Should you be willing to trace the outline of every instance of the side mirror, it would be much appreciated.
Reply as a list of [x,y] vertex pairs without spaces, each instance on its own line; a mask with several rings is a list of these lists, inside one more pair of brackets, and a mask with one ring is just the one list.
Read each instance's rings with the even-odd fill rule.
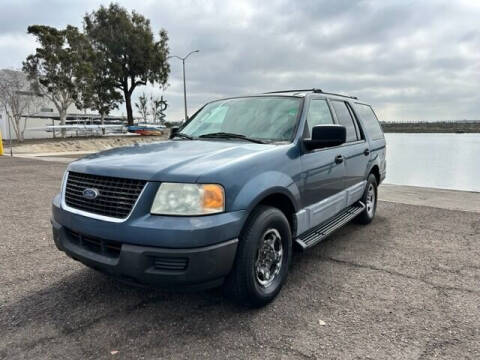
[[317,125],[312,128],[312,135],[310,139],[304,139],[303,141],[306,148],[310,150],[327,147],[337,146],[342,144],[346,142],[346,128],[342,125],[330,124],[328,125]]
[[170,131],[169,139],[172,139],[179,130],[179,127],[177,126],[173,127],[172,128],[171,126]]

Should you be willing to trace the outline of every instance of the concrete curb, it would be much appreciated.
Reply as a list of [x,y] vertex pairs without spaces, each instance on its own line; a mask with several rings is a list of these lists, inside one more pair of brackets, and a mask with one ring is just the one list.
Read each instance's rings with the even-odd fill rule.
[[480,193],[476,192],[420,187],[398,185],[386,184],[382,184],[379,188],[379,200],[382,201],[398,203],[421,206],[425,206],[445,209],[480,213]]
[[78,155],[80,156],[94,153],[99,151],[76,151],[74,152],[57,152],[37,153],[19,153],[15,154],[14,152],[14,157],[37,158],[35,157],[50,157],[48,156],[56,157],[69,156],[74,155]]

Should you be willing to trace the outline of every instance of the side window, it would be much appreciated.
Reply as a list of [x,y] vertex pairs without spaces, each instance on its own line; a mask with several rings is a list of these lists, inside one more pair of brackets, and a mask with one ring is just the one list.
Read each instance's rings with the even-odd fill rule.
[[364,128],[371,138],[372,140],[383,139],[384,137],[382,129],[376,116],[374,112],[370,106],[362,104],[355,103],[355,110],[358,115],[364,124]]
[[311,137],[311,129],[315,126],[325,124],[333,124],[333,119],[328,105],[326,100],[318,99],[311,100],[307,116],[307,127],[308,133],[307,137]]
[[352,142],[358,140],[356,129],[353,120],[345,102],[339,101],[331,101],[338,120],[339,124],[346,127],[346,142]]

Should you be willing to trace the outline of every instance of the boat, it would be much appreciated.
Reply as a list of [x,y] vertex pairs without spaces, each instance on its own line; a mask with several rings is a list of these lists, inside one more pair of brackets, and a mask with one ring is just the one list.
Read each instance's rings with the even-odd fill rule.
[[137,125],[129,126],[127,127],[127,131],[131,133],[134,133],[145,136],[159,136],[163,135],[166,128],[165,126],[159,125],[143,124],[139,124]]

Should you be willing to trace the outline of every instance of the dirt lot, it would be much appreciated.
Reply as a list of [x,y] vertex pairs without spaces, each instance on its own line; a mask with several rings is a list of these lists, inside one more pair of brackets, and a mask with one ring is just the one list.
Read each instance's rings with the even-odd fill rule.
[[480,359],[480,215],[475,213],[383,202],[379,203],[377,218],[370,226],[349,225],[309,252],[296,254],[287,284],[277,300],[265,309],[251,310],[236,306],[223,299],[219,290],[183,294],[132,288],[118,283],[68,258],[54,247],[50,232],[50,200],[58,190],[65,164],[26,159],[0,157],[0,358],[17,359],[91,358],[120,359],[180,358],[293,359]]

